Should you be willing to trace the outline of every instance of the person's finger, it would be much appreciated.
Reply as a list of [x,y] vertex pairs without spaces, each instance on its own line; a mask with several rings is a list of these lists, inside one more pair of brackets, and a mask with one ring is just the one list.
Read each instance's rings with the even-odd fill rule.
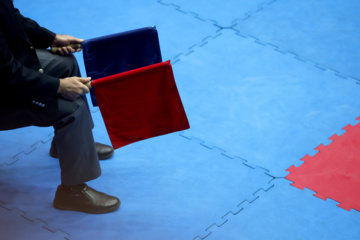
[[84,39],[76,38],[72,38],[74,39],[70,42],[75,43],[83,43],[84,41]]
[[58,48],[57,51],[60,55],[64,55],[64,52],[62,48]]
[[80,88],[81,88],[82,93],[86,93],[84,94],[89,93],[90,90],[89,89],[85,84],[81,84]]
[[74,53],[75,52],[75,48],[74,48],[71,46],[66,46],[66,47],[68,54]]
[[58,52],[62,55],[69,55],[75,51],[75,50],[70,47],[66,46],[62,46],[64,47],[59,48]]
[[78,80],[79,81],[84,84],[85,83],[89,82],[91,79],[91,77],[79,77]]
[[85,85],[82,86],[84,86],[83,89],[84,94],[85,93],[89,93],[90,89]]

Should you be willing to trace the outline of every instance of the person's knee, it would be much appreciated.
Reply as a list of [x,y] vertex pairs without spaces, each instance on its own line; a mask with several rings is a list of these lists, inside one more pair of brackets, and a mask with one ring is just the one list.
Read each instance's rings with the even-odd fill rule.
[[42,49],[37,49],[36,51],[39,58],[40,63],[44,70],[46,74],[50,75],[54,77],[64,78],[69,77],[76,76],[80,77],[80,72],[78,64],[76,59],[74,55],[72,54],[63,56],[58,54],[54,54],[49,51]]
[[63,70],[62,76],[61,76],[62,78],[75,76],[80,77],[80,72],[79,68],[78,63],[74,55],[69,55],[67,56],[61,56],[61,61],[58,62],[58,67]]

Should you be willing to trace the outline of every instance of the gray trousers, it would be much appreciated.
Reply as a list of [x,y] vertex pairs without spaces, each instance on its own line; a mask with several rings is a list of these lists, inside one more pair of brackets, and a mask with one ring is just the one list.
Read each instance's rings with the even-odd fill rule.
[[[34,125],[35,126],[54,126],[55,139],[59,156],[59,160],[61,171],[61,183],[68,185],[74,185],[86,182],[94,179],[100,176],[101,172],[99,161],[95,147],[92,131],[93,126],[94,126],[85,95],[73,101],[67,100],[60,97],[56,98],[58,109],[56,112],[36,107],[29,107],[19,106],[18,109],[11,109],[11,113],[16,115],[8,114],[9,120],[16,123],[16,128]],[[74,76],[80,76],[80,71],[76,60],[74,56],[62,56],[53,54],[46,50],[37,50],[39,59],[45,74],[60,78],[64,78]]]

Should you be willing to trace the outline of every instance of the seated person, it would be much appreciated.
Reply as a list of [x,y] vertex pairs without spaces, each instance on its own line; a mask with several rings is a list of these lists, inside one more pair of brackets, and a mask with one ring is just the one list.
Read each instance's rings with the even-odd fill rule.
[[[94,142],[92,131],[93,123],[85,95],[90,90],[83,84],[90,81],[90,78],[81,78],[79,68],[73,53],[82,49],[66,46],[75,43],[80,43],[84,40],[67,35],[56,34],[40,26],[34,21],[21,15],[18,9],[14,8],[12,0],[0,0],[0,73],[1,77],[0,100],[0,130],[7,130],[29,126],[47,127],[51,125],[54,129],[54,138],[51,145],[50,155],[59,158],[61,173],[61,182],[56,191],[54,202],[54,207],[58,209],[95,213],[104,213],[116,210],[120,205],[120,199],[97,191],[86,185],[86,182],[99,177],[101,173],[99,159],[107,159],[113,155],[114,150],[109,146]],[[45,49],[51,46],[57,46],[61,48],[54,54]]]

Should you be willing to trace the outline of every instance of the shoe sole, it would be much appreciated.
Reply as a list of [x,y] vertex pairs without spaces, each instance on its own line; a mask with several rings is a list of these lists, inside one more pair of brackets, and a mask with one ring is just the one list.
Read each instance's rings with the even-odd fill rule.
[[97,214],[109,213],[114,211],[120,207],[121,203],[120,201],[118,204],[117,204],[108,208],[102,209],[95,209],[81,208],[77,209],[65,206],[63,206],[54,202],[53,207],[60,210],[73,211],[82,212],[86,213]]
[[[103,157],[98,156],[99,158],[99,160],[106,160],[112,157],[114,153],[115,152],[111,152],[110,154],[102,156]],[[50,151],[50,156],[54,158],[58,158],[57,159],[59,158],[58,154],[54,153],[55,152]]]

